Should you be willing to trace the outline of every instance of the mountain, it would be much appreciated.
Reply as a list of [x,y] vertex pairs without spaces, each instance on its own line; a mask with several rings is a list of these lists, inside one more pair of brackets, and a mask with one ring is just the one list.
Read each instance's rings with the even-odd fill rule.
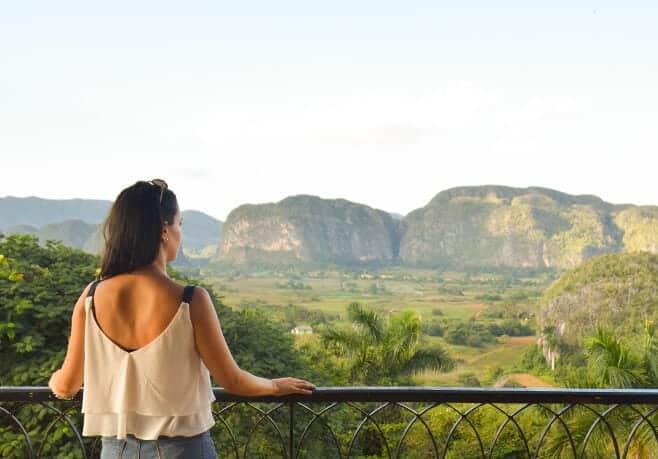
[[[62,241],[66,245],[97,254],[102,250],[103,241],[100,226],[111,206],[111,201],[77,199],[65,200],[44,199],[35,197],[24,198],[6,197],[0,199],[0,231],[9,234],[16,233],[37,235],[42,243],[49,239]],[[183,219],[183,243],[185,250],[200,251],[216,243],[221,235],[222,222],[204,213],[194,210],[184,210],[181,215]],[[202,252],[198,258],[210,258],[211,255]],[[179,258],[184,259],[182,251]]]
[[10,226],[0,232],[7,234],[29,234],[38,237],[42,245],[48,240],[57,240],[68,246],[83,250],[90,253],[100,253],[102,246],[102,237],[100,233],[100,225],[94,224],[90,224],[78,219],[70,219],[46,224],[40,228],[31,225],[21,224]]
[[57,223],[51,223],[44,226],[38,230],[36,234],[42,243],[48,240],[59,240],[65,245],[79,249],[83,249],[94,244],[92,237],[96,235],[97,231],[99,225],[85,223],[83,220],[67,220]]
[[621,210],[614,214],[614,222],[623,232],[623,237],[622,242],[626,251],[634,252],[639,251],[648,251],[654,253],[658,253],[658,207],[654,206],[626,206]]
[[199,211],[193,210],[187,210],[182,212],[183,226],[183,239],[186,249],[190,249],[196,251],[201,251],[208,246],[212,245],[216,245],[222,231],[223,222]]
[[480,186],[455,188],[438,193],[427,205],[408,214],[403,221],[400,248],[400,261],[406,265],[444,266],[456,268],[473,267],[570,268],[593,256],[607,253],[644,250],[658,252],[658,207],[615,206],[594,196],[575,196],[544,188],[515,188],[499,186]]
[[230,213],[224,225],[218,255],[220,261],[239,263],[249,262],[282,263],[296,262],[349,264],[368,262],[390,262],[398,257],[398,223],[386,212],[341,199],[330,200],[308,195],[299,195],[287,198],[277,203],[239,206]]
[[16,224],[18,225],[9,226],[4,230],[0,230],[1,231],[7,234],[29,234],[36,235],[40,229],[32,225],[22,224]]
[[88,223],[97,224],[104,220],[111,205],[110,201],[101,200],[73,199],[62,200],[33,197],[21,198],[8,196],[0,199],[0,230],[5,230],[12,226],[19,225],[30,225],[36,227],[41,227],[48,224],[60,222],[67,220],[81,220]]
[[[658,254],[658,206],[614,205],[592,195],[576,196],[545,188],[518,188],[489,185],[454,188],[440,192],[425,206],[415,210],[403,217],[342,199],[331,200],[307,195],[292,196],[277,203],[244,205],[232,210],[225,224],[199,211],[187,210],[182,213],[184,254],[192,264],[210,259],[232,263],[300,263],[349,265],[367,262],[392,263],[408,266],[455,269],[484,268],[536,268],[569,269],[592,257],[608,253],[645,251]],[[110,201],[64,200],[0,197],[0,231],[36,234],[41,238],[59,239],[93,253],[100,252],[102,238],[98,230],[84,225],[97,225],[102,221],[111,205]]]
[[543,334],[546,341],[571,345],[578,345],[584,336],[595,329],[597,325],[612,326],[618,334],[639,336],[646,320],[655,321],[658,317],[658,255],[644,253],[626,253],[605,255],[586,261],[574,269],[567,271],[547,289],[540,303],[539,329]]

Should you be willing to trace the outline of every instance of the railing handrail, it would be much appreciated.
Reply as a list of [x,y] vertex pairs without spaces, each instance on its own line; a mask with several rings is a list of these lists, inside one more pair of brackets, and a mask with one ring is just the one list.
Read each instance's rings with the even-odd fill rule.
[[[252,397],[241,396],[229,393],[222,388],[214,387],[213,391],[218,402],[380,402],[428,402],[479,403],[570,403],[593,404],[658,404],[658,389],[605,389],[541,388],[419,387],[364,386],[366,387],[317,387],[311,395],[291,395],[279,397],[270,396]],[[0,386],[0,402],[23,401],[52,401],[57,400],[47,386]],[[73,400],[82,400],[83,388]]]

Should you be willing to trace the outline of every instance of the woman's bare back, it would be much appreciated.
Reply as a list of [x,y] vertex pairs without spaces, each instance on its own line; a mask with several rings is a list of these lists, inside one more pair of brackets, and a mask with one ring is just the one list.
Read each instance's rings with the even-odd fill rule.
[[184,287],[167,278],[147,273],[129,273],[112,277],[99,283],[94,294],[95,317],[99,326],[106,336],[122,348],[128,350],[134,350],[142,348],[158,337],[168,326],[175,317],[181,303]]

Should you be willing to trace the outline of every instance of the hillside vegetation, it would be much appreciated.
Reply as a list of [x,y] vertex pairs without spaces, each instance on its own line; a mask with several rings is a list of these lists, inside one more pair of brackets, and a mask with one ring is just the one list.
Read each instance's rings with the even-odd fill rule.
[[561,343],[573,345],[579,344],[582,337],[603,325],[610,327],[621,336],[629,336],[641,334],[646,321],[655,321],[658,317],[658,255],[647,253],[624,253],[601,256],[587,261],[567,272],[558,280],[548,288],[541,302],[538,322],[541,330],[550,330]]

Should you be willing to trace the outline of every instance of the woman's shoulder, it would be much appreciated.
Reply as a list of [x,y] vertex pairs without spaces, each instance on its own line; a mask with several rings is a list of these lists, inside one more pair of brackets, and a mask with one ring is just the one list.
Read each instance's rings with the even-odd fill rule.
[[[98,284],[98,290],[103,290],[106,292],[139,292],[143,294],[148,294],[156,296],[162,296],[182,298],[186,288],[189,284],[179,282],[173,279],[167,277],[155,275],[150,273],[135,272],[116,275],[102,280]],[[199,287],[195,287],[194,290],[199,290]]]

